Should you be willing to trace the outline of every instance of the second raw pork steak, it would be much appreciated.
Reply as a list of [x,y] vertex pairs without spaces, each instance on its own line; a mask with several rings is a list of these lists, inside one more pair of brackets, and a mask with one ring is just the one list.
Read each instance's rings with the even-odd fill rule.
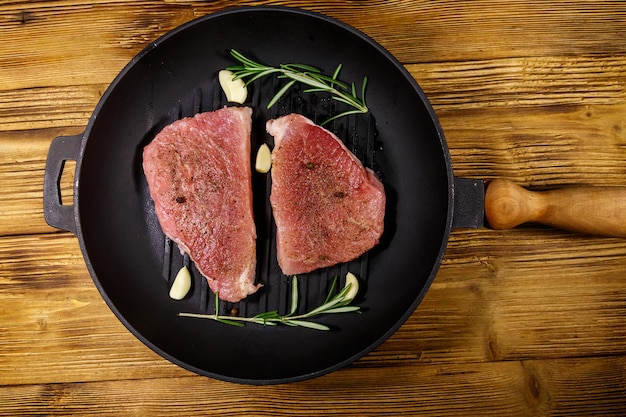
[[277,258],[283,273],[289,275],[304,273],[355,259],[377,244],[383,232],[386,199],[383,185],[371,170],[365,167],[334,134],[300,115],[291,114],[267,122],[267,130],[274,138],[275,145],[272,154],[272,184],[270,200],[277,229]]

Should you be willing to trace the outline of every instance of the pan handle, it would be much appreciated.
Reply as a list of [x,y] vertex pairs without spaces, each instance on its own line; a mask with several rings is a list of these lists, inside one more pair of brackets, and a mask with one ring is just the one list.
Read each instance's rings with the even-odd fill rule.
[[488,224],[495,229],[508,229],[527,222],[539,223],[565,230],[586,234],[626,238],[626,187],[613,186],[603,187],[575,187],[535,192],[527,190],[507,180],[497,179],[491,182],[487,189],[485,200],[485,208]]
[[61,201],[60,182],[66,161],[71,160],[77,160],[78,154],[83,137],[83,134],[75,136],[63,136],[57,137],[52,141],[48,153],[44,175],[43,203],[44,209],[44,216],[47,223],[51,226],[77,234],[76,219],[74,213],[74,205],[63,205]]

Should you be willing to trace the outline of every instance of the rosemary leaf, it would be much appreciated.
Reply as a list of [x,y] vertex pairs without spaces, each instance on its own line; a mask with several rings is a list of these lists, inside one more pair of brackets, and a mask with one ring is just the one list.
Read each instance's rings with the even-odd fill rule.
[[341,306],[343,307],[339,307],[324,311],[324,314],[334,314],[338,313],[355,312],[359,312],[360,308],[357,306]]
[[361,111],[357,110],[353,110],[349,111],[343,112],[332,117],[326,120],[322,123],[321,122],[321,126],[323,126],[331,122],[332,121],[342,117],[344,117],[351,114],[358,114],[362,113]]
[[288,316],[290,316],[294,315],[297,310],[298,306],[298,281],[296,276],[294,276],[292,284],[291,301],[291,307]]
[[215,320],[221,323],[239,327],[244,327],[245,325],[245,323],[238,321],[227,319],[221,317],[217,317]]
[[264,319],[256,319],[256,317],[248,321],[265,326],[276,326],[279,324],[278,323],[272,320]]
[[301,320],[290,320],[285,324],[296,325],[302,327],[304,327],[317,330],[322,330],[326,331],[331,329],[328,326],[321,324],[313,322]]
[[[254,81],[265,76],[270,75],[270,74],[279,72],[278,70],[274,69],[266,69],[268,70],[260,71],[256,72],[252,77],[245,81],[245,85],[247,86],[253,82]],[[235,79],[242,78],[245,76],[238,75],[236,74],[234,78]]]
[[295,84],[296,80],[292,80],[284,86],[275,95],[268,104],[267,107],[268,109],[272,107],[291,87]]
[[303,64],[282,64],[281,67],[287,69],[295,71],[300,70],[306,71],[310,72],[321,73],[321,70],[315,67],[309,65]]
[[288,77],[303,84],[308,85],[315,88],[319,88],[323,89],[328,90],[328,86],[322,81],[315,78],[309,76],[305,73],[288,73],[287,76]]
[[332,77],[333,81],[336,81],[338,78],[340,72],[342,68],[342,64],[339,64],[336,68],[334,72]]
[[338,277],[336,276],[335,276],[332,281],[331,286],[328,292],[324,302],[323,304],[325,304],[329,302],[332,297],[333,294],[338,281]]
[[306,312],[306,317],[308,317],[323,313],[328,310],[335,307],[336,306],[341,303],[342,299],[338,298],[333,298],[331,301],[316,308],[307,313]]
[[365,92],[368,79],[367,77],[364,77],[361,87],[361,100],[364,106],[367,107],[365,101]]
[[277,310],[274,310],[266,312],[258,314],[254,317],[254,318],[266,320],[267,319],[276,319],[280,317]]
[[302,91],[305,93],[310,93],[321,92],[325,92],[325,90],[324,89],[316,88],[309,88],[311,89],[306,89]]

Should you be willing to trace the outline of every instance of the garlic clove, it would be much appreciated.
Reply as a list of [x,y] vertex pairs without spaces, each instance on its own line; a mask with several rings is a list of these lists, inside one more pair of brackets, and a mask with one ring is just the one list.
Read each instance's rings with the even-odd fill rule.
[[256,171],[260,173],[266,173],[270,171],[272,163],[271,152],[267,144],[262,144],[259,148],[257,152],[255,166]]
[[344,298],[345,300],[349,301],[353,300],[356,296],[359,290],[359,284],[358,280],[355,275],[350,272],[349,271],[346,275],[346,279],[345,284],[346,288],[350,284],[350,288],[346,294]]
[[176,300],[180,300],[184,298],[190,290],[191,286],[191,276],[190,272],[187,267],[183,266],[178,272],[170,289],[169,294],[170,298]]
[[222,70],[218,72],[218,77],[220,85],[225,94],[228,101],[231,102],[242,104],[246,101],[247,95],[247,87],[242,79],[233,79],[234,75],[231,71],[227,70]]

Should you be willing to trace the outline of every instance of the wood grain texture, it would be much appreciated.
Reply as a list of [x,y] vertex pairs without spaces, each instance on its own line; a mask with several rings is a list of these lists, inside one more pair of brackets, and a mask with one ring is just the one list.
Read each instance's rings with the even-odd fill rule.
[[[4,72],[3,83],[9,82],[12,88],[67,84],[86,84],[110,81],[134,54],[165,32],[196,17],[228,7],[254,5],[288,5],[320,12],[344,21],[371,36],[405,63],[421,63],[549,56],[574,56],[582,54],[602,54],[612,56],[622,53],[626,35],[622,27],[626,12],[620,2],[568,1],[561,2],[489,1],[478,2],[466,0],[457,2],[362,1],[358,2],[259,1],[171,2],[149,1],[136,2],[104,1],[95,2],[67,1],[51,8],[47,2],[28,2],[6,5],[0,9],[1,29],[5,35],[0,52]],[[38,39],[37,48],[24,47],[34,38]]]
[[[369,35],[396,56],[425,91],[444,129],[455,175],[489,180],[504,177],[535,191],[575,185],[626,185],[626,8],[623,1],[379,1],[93,1],[0,1],[0,227],[0,416],[65,415],[115,416],[218,415],[352,415],[523,416],[564,415],[626,415],[626,240],[585,236],[530,224],[511,230],[453,230],[437,277],[419,307],[393,336],[371,353],[346,368],[314,380],[273,387],[240,386],[197,376],[166,361],[134,338],[107,307],[88,273],[76,237],[46,225],[42,209],[43,175],[49,144],[57,136],[81,134],[110,82],[136,54],[164,33],[197,17],[232,6],[286,5],[319,12],[344,21]],[[71,202],[73,175],[69,166],[61,182],[62,200]]]
[[[591,412],[597,415],[624,411],[623,397],[626,393],[623,383],[607,387],[605,378],[620,378],[625,370],[624,358],[601,358],[591,367],[586,360],[568,359],[534,361],[439,365],[428,365],[412,368],[390,366],[390,372],[382,374],[376,369],[349,368],[315,380],[271,388],[242,386],[194,377],[156,379],[104,381],[85,383],[33,385],[8,387],[0,392],[0,402],[7,404],[0,412],[4,416],[22,416],[24,408],[46,410],[46,415],[63,415],[72,414],[107,416],[134,415],[165,416],[174,414],[224,416],[252,415],[257,416],[290,415],[299,416],[322,415],[336,416],[343,415],[377,416],[386,415],[430,415],[445,416],[466,415],[499,416],[504,414],[514,416],[562,414]],[[480,402],[469,401],[473,394],[482,398]],[[234,403],[231,398],[246,399]],[[601,396],[600,402],[591,402]]]

